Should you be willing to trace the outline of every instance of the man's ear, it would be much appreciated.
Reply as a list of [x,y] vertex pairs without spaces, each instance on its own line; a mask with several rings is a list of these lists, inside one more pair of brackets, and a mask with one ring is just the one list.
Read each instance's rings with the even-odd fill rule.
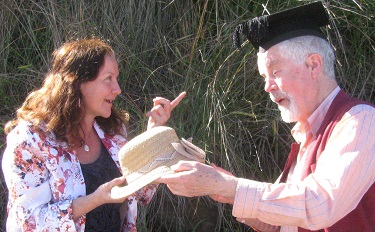
[[322,58],[319,54],[315,53],[311,54],[306,58],[306,65],[307,67],[311,72],[313,78],[316,78],[321,75],[321,74],[323,70],[323,62]]

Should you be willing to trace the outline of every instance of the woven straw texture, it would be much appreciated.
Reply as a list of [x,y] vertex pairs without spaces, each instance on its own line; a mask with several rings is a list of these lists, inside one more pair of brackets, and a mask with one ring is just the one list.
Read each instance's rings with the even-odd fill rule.
[[[176,133],[171,127],[159,126],[145,132],[137,136],[131,140],[119,151],[120,165],[124,175],[127,180],[127,185],[113,187],[111,193],[112,197],[119,198],[130,195],[165,174],[173,172],[169,167],[176,164],[181,160],[185,160],[204,161],[205,155],[204,151],[190,143],[186,144],[186,140],[180,141]],[[183,150],[179,149],[181,153],[175,149],[176,144],[183,148]]]

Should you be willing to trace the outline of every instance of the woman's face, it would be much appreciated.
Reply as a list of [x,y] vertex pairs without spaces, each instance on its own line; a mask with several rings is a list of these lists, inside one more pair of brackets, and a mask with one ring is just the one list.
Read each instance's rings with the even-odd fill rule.
[[110,55],[106,55],[104,59],[104,63],[100,68],[96,79],[82,83],[80,88],[84,99],[81,99],[81,104],[85,109],[85,118],[88,119],[93,120],[95,117],[100,116],[104,118],[108,118],[111,114],[111,110],[113,103],[115,99],[121,92],[118,82],[118,77],[119,73],[117,61],[114,57]]

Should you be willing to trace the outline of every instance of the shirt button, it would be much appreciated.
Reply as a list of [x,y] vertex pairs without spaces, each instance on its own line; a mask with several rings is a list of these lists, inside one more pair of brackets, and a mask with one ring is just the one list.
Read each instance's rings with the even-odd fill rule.
[[241,223],[245,223],[245,220],[241,220]]

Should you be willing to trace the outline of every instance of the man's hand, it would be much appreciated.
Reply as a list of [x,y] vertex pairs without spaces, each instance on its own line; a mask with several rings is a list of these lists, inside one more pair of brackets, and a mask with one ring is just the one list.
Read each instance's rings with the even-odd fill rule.
[[[209,195],[212,199],[221,203],[225,203],[234,204],[234,199],[232,198],[228,198],[218,194]],[[210,165],[216,170],[225,174],[232,176],[235,176],[232,173],[222,168],[215,165],[216,164],[211,163]]]
[[227,199],[227,201],[233,202],[235,196],[237,184],[237,178],[231,175],[228,175],[212,167],[198,162],[190,161],[180,161],[179,163],[171,167],[175,173],[166,175],[158,179],[157,182],[166,183],[171,192],[177,195],[189,197],[211,195],[219,195]]

